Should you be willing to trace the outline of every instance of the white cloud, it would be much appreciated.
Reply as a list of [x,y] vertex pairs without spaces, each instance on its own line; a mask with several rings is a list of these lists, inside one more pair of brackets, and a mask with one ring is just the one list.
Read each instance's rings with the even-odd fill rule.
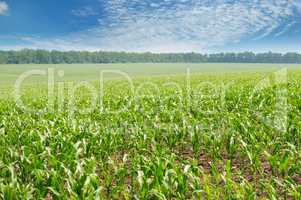
[[86,6],[80,9],[74,10],[71,11],[71,15],[72,14],[79,17],[86,17],[93,16],[97,15],[97,13],[93,8],[89,6]]
[[0,15],[6,14],[7,10],[8,12],[9,7],[7,3],[3,1],[0,1]]
[[283,30],[281,30],[275,34],[275,37],[278,37],[284,34],[290,30],[290,28],[296,24],[298,23],[295,21],[294,21],[288,24],[283,28],[281,29]]
[[[296,11],[300,12],[300,0],[254,0],[250,1],[230,0],[214,0],[210,1],[198,0],[163,0],[159,2],[152,0],[112,0],[104,2],[104,14],[107,18],[98,19],[99,24],[94,28],[70,35],[67,37],[53,40],[33,41],[31,44],[37,48],[58,48],[62,50],[76,49],[97,50],[95,49],[125,51],[184,52],[193,51],[207,51],[208,49],[238,42],[245,39],[261,39],[273,33],[277,30],[279,35],[279,28],[286,25],[290,19],[294,16]],[[76,14],[84,16],[84,12],[79,12]]]
[[299,0],[300,1],[296,0],[298,1],[293,1],[292,4],[294,4],[294,5],[301,13],[301,1]]
[[[160,2],[154,3],[150,0],[143,1],[137,0],[112,0],[107,2],[105,6],[106,12],[109,17],[103,24],[111,24],[110,28],[103,29],[103,25],[95,28],[89,34],[85,33],[80,36],[87,40],[91,40],[100,46],[114,50],[147,51],[198,51],[216,46],[221,46],[230,43],[235,43],[247,37],[253,37],[259,39],[267,36],[283,24],[283,21],[294,15],[295,4],[291,4],[291,0],[238,1],[216,0],[209,3],[205,1],[189,1],[165,0]],[[87,34],[88,38],[84,35]]]

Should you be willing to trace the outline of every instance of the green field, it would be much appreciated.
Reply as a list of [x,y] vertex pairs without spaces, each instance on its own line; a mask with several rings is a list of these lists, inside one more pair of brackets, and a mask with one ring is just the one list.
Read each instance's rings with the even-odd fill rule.
[[[6,199],[301,199],[301,65],[249,64],[110,64],[101,65],[0,65],[0,86],[3,97],[0,102],[0,199]],[[54,69],[54,84],[47,91],[47,76],[29,77],[21,87],[19,100],[32,111],[25,110],[15,101],[16,96],[12,93],[16,79],[23,73],[29,70],[38,69],[46,71],[49,67]],[[104,85],[99,81],[100,73],[105,70],[115,70],[115,73],[105,75]],[[130,81],[117,74],[118,70],[128,74]],[[76,85],[81,81],[88,81],[87,85]],[[64,76],[59,76],[58,71],[64,71]],[[190,74],[185,73],[189,67]]]
[[300,67],[301,65],[287,64],[223,64],[191,64],[187,63],[183,64],[133,64],[71,64],[53,65],[49,64],[15,65],[0,65],[0,84],[10,83],[14,82],[17,77],[24,72],[29,70],[36,69],[42,69],[46,70],[49,68],[53,68],[57,71],[62,69],[65,73],[65,79],[70,80],[94,80],[99,78],[99,73],[104,70],[120,70],[127,73],[131,76],[151,76],[162,75],[185,74],[188,67],[192,73],[214,73],[218,72],[222,73],[229,72],[254,72],[269,71],[281,68],[282,67],[287,67],[291,69],[295,69]]

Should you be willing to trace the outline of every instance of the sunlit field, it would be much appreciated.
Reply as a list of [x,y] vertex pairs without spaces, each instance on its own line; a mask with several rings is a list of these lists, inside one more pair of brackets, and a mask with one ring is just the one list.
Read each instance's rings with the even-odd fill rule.
[[[124,72],[131,76],[147,76],[166,75],[185,74],[188,68],[193,73],[210,73],[241,72],[253,72],[272,71],[281,68],[286,67],[290,69],[297,69],[301,67],[301,65],[295,64],[250,64],[228,63],[205,63],[199,64],[187,63],[153,64],[149,63],[149,64],[130,63],[128,64],[56,64],[58,65],[50,64],[20,64],[0,65],[0,87],[8,83],[11,84],[24,72],[30,70],[38,70],[36,69],[46,70],[49,68],[53,68],[57,71],[62,70],[65,72],[64,79],[76,81],[77,80],[98,80],[100,72],[106,70],[119,70]],[[39,79],[45,80],[45,78],[41,78]]]
[[[0,115],[0,199],[6,199],[301,199],[301,74],[300,65],[246,64],[111,64],[109,65],[0,65],[0,86],[1,90]],[[18,86],[18,81],[24,72],[32,72],[23,80]]]

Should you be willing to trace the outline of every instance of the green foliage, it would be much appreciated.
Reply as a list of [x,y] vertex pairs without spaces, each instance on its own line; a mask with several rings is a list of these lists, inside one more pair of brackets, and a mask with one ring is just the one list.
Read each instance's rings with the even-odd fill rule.
[[162,53],[158,54],[152,53],[138,53],[116,52],[106,52],[100,51],[96,52],[78,51],[73,51],[63,52],[57,51],[35,50],[26,49],[18,51],[0,51],[0,64],[27,64],[25,63],[34,64],[32,63],[41,64],[52,64],[75,63],[301,63],[301,54],[295,53],[290,53],[282,54],[269,52],[267,53],[260,53],[256,54],[252,52],[234,53],[203,54],[195,53]]
[[[282,132],[266,124],[257,116],[255,112],[270,113],[274,110],[275,93],[273,92],[274,84],[260,92],[260,100],[267,103],[259,104],[259,99],[249,100],[255,86],[266,74],[262,73],[230,73],[225,76],[214,74],[193,75],[191,79],[191,90],[187,90],[185,76],[170,76],[168,81],[178,84],[183,91],[183,97],[174,89],[163,84],[168,80],[163,77],[148,79],[159,86],[159,92],[145,86],[137,98],[128,92],[128,82],[120,80],[105,81],[104,106],[112,111],[116,111],[127,104],[126,112],[102,112],[99,104],[90,114],[80,114],[78,109],[72,114],[67,110],[30,113],[19,109],[11,98],[0,100],[0,199],[7,199],[301,199],[300,178],[301,170],[301,126],[300,122],[301,106],[301,77],[300,72],[289,74],[288,95],[288,126],[287,131]],[[37,109],[43,107],[46,99],[42,89],[32,87],[24,91],[23,101]],[[88,104],[88,91],[82,88],[77,97],[77,103],[83,106]],[[216,88],[203,87],[201,95],[199,85],[204,82],[211,82]],[[136,88],[145,82],[145,78],[135,78],[134,83]],[[68,106],[68,97],[66,92],[66,96],[63,108]],[[221,88],[228,84],[227,90],[222,93]]]

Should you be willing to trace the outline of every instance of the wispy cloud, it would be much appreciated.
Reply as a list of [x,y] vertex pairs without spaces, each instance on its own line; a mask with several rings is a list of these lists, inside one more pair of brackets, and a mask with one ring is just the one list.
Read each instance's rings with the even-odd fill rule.
[[[152,48],[154,47],[168,51],[182,51],[183,44],[190,46],[191,50],[196,50],[207,49],[214,46],[221,46],[230,43],[235,43],[247,37],[264,37],[270,34],[283,23],[283,21],[294,14],[294,6],[291,0],[240,1],[229,1],[225,0],[209,1],[193,1],[184,0],[180,1],[170,0],[161,1],[160,3],[152,3],[155,1],[142,1],[134,0],[130,1],[124,0],[116,0],[107,2],[108,13],[111,17],[111,21],[115,22],[121,19],[122,23],[110,30],[107,39],[107,46],[111,45],[111,49],[117,46],[122,46],[125,50],[131,49],[142,50],[157,50]],[[123,45],[122,41],[127,41]]]
[[0,15],[2,15],[6,14],[9,8],[8,4],[6,2],[2,1],[0,1]]
[[[154,0],[111,0],[106,2],[102,5],[105,18],[98,19],[99,24],[93,28],[69,35],[63,38],[40,41],[32,41],[32,45],[38,48],[59,48],[63,50],[76,49],[83,49],[92,50],[96,49],[126,51],[178,52],[189,51],[205,51],[211,48],[222,46],[233,43],[237,43],[245,39],[261,39],[273,33],[288,22],[297,12],[301,12],[299,0],[256,0],[250,1],[230,0],[193,0],[164,0],[160,1]],[[78,15],[85,16],[84,12],[77,12]]]
[[86,17],[93,16],[97,15],[97,13],[93,8],[89,6],[86,6],[80,9],[73,10],[72,9],[71,14],[78,17]]
[[282,29],[282,30],[276,33],[275,36],[276,37],[278,37],[284,34],[290,30],[290,28],[296,24],[298,23],[295,21],[294,21],[288,24],[283,28]]

